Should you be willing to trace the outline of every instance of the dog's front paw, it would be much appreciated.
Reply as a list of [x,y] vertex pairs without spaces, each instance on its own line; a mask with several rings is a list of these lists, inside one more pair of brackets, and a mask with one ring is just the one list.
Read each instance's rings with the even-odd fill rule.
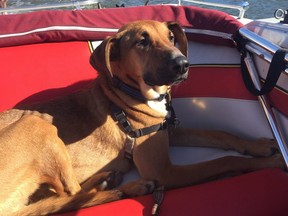
[[274,140],[272,139],[263,138],[255,140],[251,143],[249,143],[245,152],[247,154],[249,154],[253,156],[264,157],[271,156],[279,152],[279,150],[277,142]]
[[130,182],[120,187],[119,188],[120,191],[123,192],[124,196],[128,197],[132,197],[139,196],[151,193],[153,192],[155,188],[155,183],[152,181],[142,180],[138,180],[136,181]]
[[279,153],[274,155],[270,157],[269,158],[268,167],[270,167],[275,168],[273,167],[284,169],[282,170],[287,170],[287,167],[282,155]]
[[110,171],[112,172],[107,172],[107,176],[106,177],[100,185],[99,183],[99,189],[102,190],[108,190],[112,189],[116,187],[122,182],[123,178],[123,174],[121,172],[115,171]]

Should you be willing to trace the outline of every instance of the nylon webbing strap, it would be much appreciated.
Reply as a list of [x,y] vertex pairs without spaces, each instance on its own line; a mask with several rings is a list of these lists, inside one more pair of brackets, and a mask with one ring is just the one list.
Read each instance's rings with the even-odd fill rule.
[[134,88],[127,85],[123,82],[117,78],[115,77],[113,77],[113,84],[122,91],[134,98],[136,98],[140,100],[141,101],[146,101],[146,99],[141,93],[141,92],[135,89]]
[[163,185],[162,185],[158,187],[154,190],[153,195],[154,200],[154,204],[152,208],[152,216],[158,216],[160,212],[160,206],[162,203],[164,199],[164,193],[165,189]]
[[282,49],[277,50],[273,56],[267,75],[266,79],[264,84],[260,90],[256,89],[251,78],[246,64],[244,60],[246,56],[245,52],[242,54],[241,59],[241,67],[243,79],[244,82],[246,87],[253,95],[258,96],[262,95],[267,94],[275,87],[278,80],[281,74],[281,72],[285,70],[287,65],[285,61],[285,56],[288,50],[280,48]]
[[169,101],[169,105],[167,102],[167,110],[170,111],[171,115],[169,118],[167,118],[162,122],[161,123],[146,127],[139,129],[134,129],[131,124],[128,120],[126,115],[124,111],[120,108],[114,104],[112,106],[113,117],[122,127],[122,128],[126,134],[125,147],[125,158],[130,159],[128,160],[132,161],[133,155],[133,150],[136,138],[161,130],[164,130],[168,128],[168,126],[173,125],[171,126],[176,127],[179,125],[179,121],[176,117],[175,112],[170,102]]
[[115,105],[113,105],[113,111],[114,117],[121,125],[124,130],[129,136],[133,138],[137,138],[157,131],[167,129],[168,125],[168,122],[166,121],[163,122],[158,124],[143,128],[133,130],[133,129],[125,114],[122,109],[121,109]]

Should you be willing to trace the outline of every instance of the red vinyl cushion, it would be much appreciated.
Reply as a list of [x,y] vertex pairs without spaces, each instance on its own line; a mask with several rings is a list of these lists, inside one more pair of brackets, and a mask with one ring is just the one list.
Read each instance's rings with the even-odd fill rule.
[[[0,17],[0,26],[5,26],[5,28],[0,28],[0,46],[11,46],[34,43],[77,40],[75,41],[90,40],[102,40],[105,36],[114,34],[105,30],[101,31],[92,30],[92,28],[112,28],[116,29],[130,21],[148,19],[163,21],[173,20],[179,22],[184,28],[210,30],[234,35],[239,28],[243,26],[241,23],[229,15],[219,11],[187,6],[180,7],[176,6],[159,5],[157,6],[134,7],[128,8],[114,8],[99,10],[67,11],[42,11],[24,14],[9,15]],[[201,80],[201,82],[196,82],[192,80],[185,83],[192,83],[195,90],[189,91],[188,85],[183,84],[180,91],[175,92],[175,97],[189,97],[193,96],[222,97],[246,99],[256,99],[243,89],[242,78],[237,74],[228,72],[224,68],[217,70],[221,75],[214,73],[206,73],[206,69],[201,68],[195,80]],[[13,106],[15,96],[7,97],[5,90],[11,90],[5,86],[12,85],[7,83],[7,79],[16,81],[15,75],[11,70],[19,70],[16,66],[15,58],[21,63],[22,58],[26,55],[24,50],[28,47],[12,49],[2,49],[0,54],[1,60],[1,72],[6,75],[0,80],[0,84],[4,83],[4,91],[3,93],[5,100],[0,106],[0,111]],[[287,93],[274,89],[269,96],[270,100],[275,107],[283,113],[288,116],[288,110],[285,108],[288,106]],[[187,37],[192,40],[208,43],[231,45],[231,40],[204,34],[187,33]],[[54,27],[52,26],[77,27],[85,27],[89,28],[85,30],[49,30],[41,31],[47,27]],[[61,64],[74,58],[62,58],[57,62]],[[20,58],[15,57],[15,53],[20,51],[24,53]],[[22,89],[20,84],[18,87],[14,86],[13,89]],[[71,65],[71,70],[78,68]],[[42,80],[38,85],[44,86]],[[31,64],[28,69],[35,68]],[[23,89],[23,97],[25,92],[28,89]],[[44,47],[51,47],[48,45],[41,45]],[[15,37],[14,33],[20,33]],[[205,77],[205,82],[201,79]],[[31,56],[36,55],[33,52]],[[20,96],[17,100],[22,99]],[[23,59],[25,63],[28,61]],[[195,72],[195,69],[190,70]],[[207,80],[207,85],[204,84]]]
[[276,107],[277,109],[278,110],[287,116],[288,116],[288,108],[287,110],[288,104],[288,91],[282,91],[282,90],[278,88],[274,88],[269,94],[268,96],[269,102],[270,102],[272,106]]
[[[1,68],[2,73],[0,81],[0,96],[1,100],[0,107],[0,111],[10,108],[19,103],[29,103],[46,100],[52,97],[59,96],[77,90],[85,85],[97,76],[97,72],[89,65],[89,58],[91,53],[87,42],[63,42],[61,43],[47,43],[21,46],[1,48],[0,57],[2,61]],[[189,68],[189,79],[173,89],[173,98],[194,97],[216,97],[246,99],[256,99],[246,89],[242,81],[240,68],[236,66],[229,67],[225,66],[210,67],[206,66],[197,66]]]
[[[87,42],[76,42],[48,43],[0,48],[1,69],[0,90],[0,96],[1,100],[0,107],[0,111],[11,108],[20,102],[28,103],[45,100],[53,97],[62,95],[81,88],[97,76],[97,72],[89,65],[89,58],[91,54]],[[239,66],[219,66],[215,67],[207,66],[195,66],[190,68],[189,73],[189,79],[173,89],[173,98],[194,97],[220,97],[225,98],[248,99],[257,99],[247,91],[242,81],[241,72]],[[269,97],[273,105],[279,109],[282,113],[288,115],[287,107],[288,105],[287,94],[274,88]]]
[[[253,96],[246,88],[242,80],[242,73],[239,65],[230,66],[228,65],[219,65],[215,66],[203,65],[201,66],[196,66],[190,67],[189,72],[189,76],[187,80],[183,82],[178,86],[174,86],[172,93],[174,98],[180,98],[203,97],[210,97],[229,98],[251,100],[257,100],[257,97]],[[272,106],[276,108],[282,113],[288,117],[288,96],[287,91],[284,91],[278,88],[274,88],[268,95],[268,99]]]
[[52,97],[59,96],[72,92],[86,85],[88,81],[95,78],[97,74],[95,70],[90,66],[89,59],[91,53],[87,42],[66,42],[64,43],[48,43],[22,46],[1,48],[0,51],[1,67],[0,90],[0,96],[1,100],[0,107],[0,111],[13,107],[18,103],[29,103],[46,100]]
[[[97,10],[58,11],[57,10],[33,12],[25,14],[7,15],[0,17],[0,26],[5,26],[5,28],[0,28],[0,47],[43,42],[77,40],[100,40],[113,33],[104,30],[96,32],[90,28],[113,28],[116,29],[129,22],[139,20],[151,19],[161,21],[176,21],[185,28],[202,29],[222,32],[234,35],[239,28],[243,26],[238,20],[227,14],[216,10],[212,10],[188,6],[178,6],[159,5],[155,6],[132,7],[126,8],[113,8]],[[192,34],[191,38],[207,43],[208,41],[217,44],[227,44],[231,45],[231,40],[221,37],[209,36],[205,34]],[[78,27],[80,26],[89,28],[85,30],[75,29],[71,30],[49,30],[43,31],[44,28],[53,26]],[[20,33],[21,35],[7,37],[3,35]]]
[[246,89],[242,79],[241,70],[239,65],[229,66],[230,65],[215,66],[211,66],[206,65],[202,66],[196,66],[190,67],[189,71],[189,75],[188,79],[180,84],[181,85],[173,87],[173,98],[178,98],[201,97],[211,97],[230,98],[252,100],[257,99]]
[[[77,90],[97,76],[95,71],[89,64],[90,51],[87,42],[66,42],[64,43],[48,43],[20,46],[1,48],[0,54],[1,64],[0,95],[1,100],[0,110],[5,110],[20,102],[28,103],[43,100]],[[237,215],[254,216],[287,215],[288,207],[286,203],[288,199],[288,179],[285,173],[277,169],[268,169],[220,181],[169,191],[165,195],[165,199],[160,211],[164,216],[174,215],[214,215]],[[175,97],[207,96],[230,97],[252,99],[242,87],[239,69],[231,69],[191,68],[191,75],[187,83],[175,90]],[[127,199],[70,213],[63,215],[134,215],[150,215],[153,202],[152,195],[131,199]],[[205,86],[205,81],[208,74],[209,78]],[[244,92],[233,92],[237,89]],[[195,86],[195,92],[192,91]]]
[[[228,215],[235,216],[287,216],[288,208],[287,202],[288,198],[288,175],[279,169],[267,169],[231,178],[198,185],[169,191],[165,193],[164,201],[161,206],[160,216],[207,216],[211,215],[216,216],[224,216]],[[79,210],[73,212],[57,215],[60,216],[88,216],[92,215],[119,216],[150,216],[153,203],[153,198],[151,194],[147,196],[140,197],[133,199],[127,199]]]

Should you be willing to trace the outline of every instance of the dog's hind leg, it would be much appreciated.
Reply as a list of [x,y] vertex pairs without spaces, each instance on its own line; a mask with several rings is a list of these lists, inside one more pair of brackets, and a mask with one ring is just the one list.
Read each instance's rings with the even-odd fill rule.
[[153,192],[155,186],[153,181],[139,180],[132,182],[128,183],[122,186],[117,189],[104,191],[96,191],[96,189],[93,189],[88,192],[82,192],[72,196],[60,197],[54,196],[40,201],[28,206],[17,212],[14,216],[39,215],[48,215],[48,214],[65,212],[101,204],[105,203],[119,200],[126,197],[132,197],[142,195]]
[[80,187],[76,179],[72,170],[70,159],[63,142],[58,138],[56,128],[52,125],[39,117],[31,115],[27,115],[15,122],[0,130],[0,162],[3,166],[0,170],[0,183],[3,189],[0,195],[0,211],[15,211],[19,209],[29,202],[29,198],[37,189],[41,184],[46,183],[51,185],[59,195],[74,194],[80,191]]
[[38,161],[39,173],[42,182],[51,185],[55,190],[58,195],[73,195],[80,192],[81,188],[77,180],[73,170],[71,160],[64,143],[58,136],[56,127],[45,121],[41,119],[37,119],[35,123],[38,125],[39,130],[42,130],[42,135],[33,139],[38,139],[37,144],[41,145],[38,156],[36,161]]

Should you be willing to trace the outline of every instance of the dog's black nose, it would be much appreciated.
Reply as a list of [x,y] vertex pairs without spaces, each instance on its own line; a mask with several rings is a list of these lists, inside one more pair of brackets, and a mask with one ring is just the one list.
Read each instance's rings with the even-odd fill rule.
[[175,58],[174,57],[172,64],[172,68],[175,73],[179,74],[183,74],[187,72],[189,67],[189,63],[186,57],[184,56],[179,56]]

